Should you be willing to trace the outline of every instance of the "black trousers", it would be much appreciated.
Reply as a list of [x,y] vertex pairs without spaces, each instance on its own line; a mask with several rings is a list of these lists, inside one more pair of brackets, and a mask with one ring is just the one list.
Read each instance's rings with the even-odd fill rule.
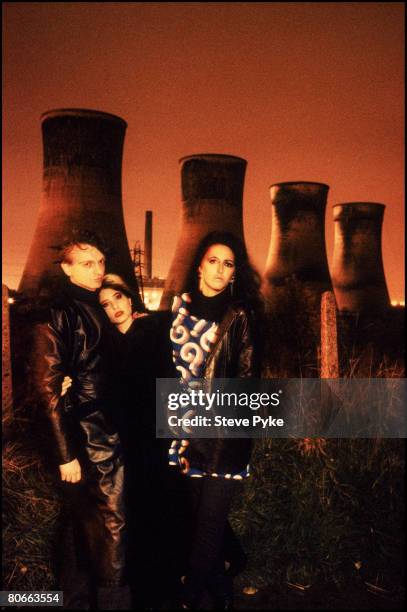
[[168,466],[168,440],[153,440],[140,438],[125,454],[126,468],[125,488],[128,513],[129,540],[128,561],[128,579],[135,593],[135,600],[140,606],[145,602],[147,607],[159,607],[165,601],[174,598],[179,578],[185,571],[185,561],[189,542],[191,513],[189,509],[189,495],[187,479],[175,469]]
[[79,608],[92,598],[97,588],[121,586],[125,581],[125,551],[126,535],[124,508],[124,490],[123,483],[124,469],[120,457],[83,470],[81,482],[75,484],[59,482],[63,498],[63,507],[61,519],[61,531],[56,550],[58,581],[64,593],[64,607]]
[[241,490],[242,482],[211,477],[193,478],[187,478],[191,497],[192,511],[192,533],[187,576],[185,587],[186,599],[192,601],[199,598],[206,584],[212,575],[225,572],[225,560],[229,561],[235,567],[243,562],[244,554],[227,520],[233,498]]

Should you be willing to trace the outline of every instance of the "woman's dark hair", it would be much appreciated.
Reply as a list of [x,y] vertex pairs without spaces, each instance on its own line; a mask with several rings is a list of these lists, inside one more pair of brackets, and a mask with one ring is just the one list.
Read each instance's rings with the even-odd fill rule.
[[233,302],[241,302],[257,311],[262,309],[262,300],[260,296],[260,276],[250,263],[245,246],[239,238],[230,232],[225,232],[215,231],[206,235],[198,246],[185,283],[183,291],[192,292],[198,291],[198,269],[206,252],[212,245],[219,244],[227,246],[233,251],[235,258],[235,270],[233,288],[233,292],[231,298]]
[[106,274],[103,278],[101,287],[98,290],[98,296],[101,290],[106,289],[110,289],[121,292],[132,300],[132,307],[133,311],[144,312],[147,310],[141,300],[139,296],[133,291],[129,287],[125,282],[120,276],[116,274],[110,273],[111,274]]

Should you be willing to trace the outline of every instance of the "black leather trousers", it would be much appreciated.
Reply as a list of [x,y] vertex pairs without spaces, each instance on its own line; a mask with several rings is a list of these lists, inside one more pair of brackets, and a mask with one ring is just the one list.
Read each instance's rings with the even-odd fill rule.
[[[125,557],[127,540],[124,495],[124,468],[118,434],[108,430],[102,413],[96,412],[81,419],[80,424],[83,434],[82,452],[77,456],[81,466],[82,477],[79,483],[61,483],[65,502],[64,515],[67,531],[71,530],[72,536],[73,559],[67,559],[62,563],[61,576],[71,576],[76,567],[81,574],[83,569],[94,587],[107,587],[125,584]],[[64,540],[64,525],[62,521],[62,534]],[[60,552],[63,560],[64,554],[63,548]]]

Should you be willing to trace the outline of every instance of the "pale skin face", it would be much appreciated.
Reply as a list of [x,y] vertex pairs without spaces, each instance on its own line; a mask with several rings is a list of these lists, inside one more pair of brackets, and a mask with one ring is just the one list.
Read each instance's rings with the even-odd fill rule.
[[121,333],[126,333],[132,322],[132,304],[131,299],[124,293],[113,288],[104,288],[100,291],[99,300],[107,315],[111,323],[116,326]]
[[105,270],[105,258],[102,252],[92,245],[84,244],[80,244],[74,246],[67,256],[67,261],[62,262],[61,266],[64,272],[69,278],[71,283],[91,291],[94,291],[100,288]]
[[209,247],[204,256],[198,269],[200,277],[199,284],[199,289],[203,295],[210,297],[214,297],[224,290],[234,277],[235,269],[235,257],[233,252],[228,246],[221,244],[216,244]]

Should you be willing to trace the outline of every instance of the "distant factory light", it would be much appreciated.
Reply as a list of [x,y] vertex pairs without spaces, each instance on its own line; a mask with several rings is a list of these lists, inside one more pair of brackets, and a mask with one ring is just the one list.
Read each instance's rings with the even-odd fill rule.
[[392,306],[405,306],[405,300],[399,300],[401,301],[396,300],[392,300],[391,302]]
[[163,286],[159,287],[144,287],[144,303],[146,307],[150,310],[157,310],[159,307],[161,298],[163,291]]
[[9,304],[13,304],[15,302],[14,298],[10,297],[7,299],[7,300]]

